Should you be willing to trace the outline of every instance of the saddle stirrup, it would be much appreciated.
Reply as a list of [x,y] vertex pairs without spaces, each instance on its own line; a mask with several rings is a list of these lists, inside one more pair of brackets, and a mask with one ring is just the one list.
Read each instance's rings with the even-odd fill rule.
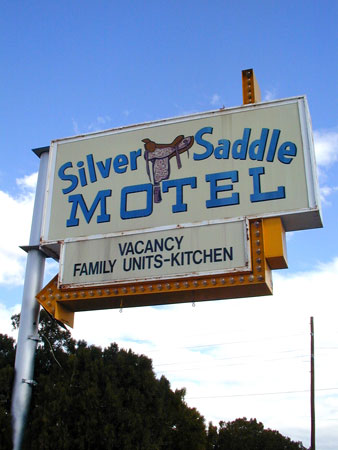
[[162,200],[161,194],[161,190],[159,185],[154,185],[154,195],[153,193],[154,199],[154,203],[160,203]]

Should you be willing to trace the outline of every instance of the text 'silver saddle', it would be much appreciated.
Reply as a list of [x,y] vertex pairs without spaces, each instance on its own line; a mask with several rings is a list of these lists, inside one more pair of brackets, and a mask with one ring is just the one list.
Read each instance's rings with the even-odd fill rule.
[[[160,185],[161,181],[169,179],[170,175],[170,159],[175,156],[177,161],[177,165],[180,170],[182,166],[180,154],[190,149],[194,142],[194,136],[189,136],[185,137],[181,134],[175,138],[171,144],[159,144],[149,139],[143,139],[145,151],[144,156],[146,161],[147,173],[151,182],[154,184],[154,202],[157,203],[162,202]],[[152,172],[153,182],[150,173],[149,162],[152,162]]]

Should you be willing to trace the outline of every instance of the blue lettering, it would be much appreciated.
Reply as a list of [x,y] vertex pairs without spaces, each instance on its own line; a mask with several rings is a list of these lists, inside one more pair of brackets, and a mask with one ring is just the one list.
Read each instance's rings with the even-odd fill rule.
[[112,192],[111,190],[103,190],[98,192],[89,210],[81,194],[72,195],[68,197],[68,202],[73,204],[72,205],[70,217],[66,222],[67,227],[79,226],[79,219],[75,216],[77,216],[78,205],[80,205],[82,212],[87,223],[89,224],[98,205],[101,204],[101,213],[97,217],[97,223],[109,222],[110,218],[110,215],[106,213],[106,198],[111,196]]
[[114,158],[114,164],[113,162],[114,169],[116,173],[125,173],[127,169],[128,161],[128,159],[126,155],[122,154],[118,155]]
[[260,175],[265,173],[264,167],[258,167],[254,168],[249,168],[249,175],[253,177],[253,194],[250,195],[250,202],[259,202],[263,201],[281,199],[285,198],[285,186],[279,186],[276,191],[267,192],[263,193],[261,192],[261,188]]
[[273,162],[280,134],[280,130],[276,129],[274,129],[272,135],[268,151],[266,161],[271,162]]
[[141,148],[136,151],[134,151],[130,152],[130,166],[131,170],[137,170],[137,158],[141,156],[142,152]]
[[230,145],[230,141],[226,139],[222,139],[218,141],[219,146],[215,148],[214,153],[215,158],[218,159],[228,159],[229,157]]
[[284,164],[289,164],[291,163],[293,159],[292,157],[296,156],[297,150],[297,149],[296,145],[292,142],[284,142],[280,147],[278,151],[278,160]]
[[205,134],[212,134],[213,132],[213,128],[211,127],[205,127],[201,129],[195,134],[195,142],[200,145],[204,147],[206,149],[205,153],[201,154],[194,153],[193,158],[195,160],[203,160],[209,157],[213,152],[214,147],[211,143],[203,139],[202,136]]
[[[120,215],[122,219],[129,219],[142,217],[146,217],[152,214],[153,208],[153,204],[152,200],[153,194],[153,186],[150,182],[146,184],[142,184],[133,186],[129,186],[122,188],[121,193],[121,198]],[[138,193],[141,192],[146,192],[146,207],[142,209],[139,209],[131,211],[127,211],[127,196],[134,193]]]
[[227,191],[233,191],[233,185],[231,184],[218,186],[217,182],[221,180],[227,180],[229,179],[233,182],[238,182],[238,171],[229,171],[227,172],[222,172],[214,174],[207,174],[205,178],[210,184],[210,200],[206,200],[206,207],[210,208],[233,205],[239,204],[239,193],[233,193],[230,197],[218,198],[218,192]]
[[85,170],[83,166],[84,166],[84,162],[83,161],[79,161],[77,164],[77,165],[79,168],[78,172],[79,174],[81,185],[83,187],[87,185],[87,180]]
[[93,183],[97,181],[96,173],[94,163],[93,155],[92,154],[88,154],[86,158],[87,158],[87,162],[88,166],[90,179],[91,183]]
[[102,177],[103,178],[107,178],[109,175],[111,166],[112,158],[107,158],[105,161],[105,166],[102,161],[98,161],[96,164]]
[[65,181],[69,181],[71,184],[66,188],[62,189],[63,194],[67,194],[71,192],[76,188],[78,184],[78,180],[77,176],[70,174],[65,174],[65,170],[69,168],[72,168],[73,166],[71,162],[67,162],[61,166],[58,172],[58,175],[61,180]]
[[163,181],[162,186],[163,193],[167,193],[170,188],[175,187],[176,189],[176,204],[172,206],[172,212],[174,213],[187,211],[187,204],[183,202],[183,186],[190,185],[192,189],[195,189],[197,185],[197,181],[196,177],[190,177],[174,180],[169,180]]
[[261,135],[260,139],[258,139],[252,142],[249,147],[249,156],[251,160],[255,160],[262,161],[264,157],[265,148],[268,135],[269,131],[270,130],[266,128],[262,128]]
[[234,159],[238,159],[245,160],[247,155],[247,151],[248,143],[250,137],[251,129],[249,128],[245,128],[243,132],[243,138],[241,139],[236,140],[233,144],[232,149],[232,155]]

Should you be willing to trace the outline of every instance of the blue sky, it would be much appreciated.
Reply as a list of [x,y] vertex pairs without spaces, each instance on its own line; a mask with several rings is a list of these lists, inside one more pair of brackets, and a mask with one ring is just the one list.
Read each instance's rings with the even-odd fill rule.
[[[264,101],[306,94],[310,107],[321,191],[324,228],[290,233],[287,240],[289,269],[274,274],[274,297],[237,300],[161,308],[142,308],[120,312],[77,314],[73,336],[104,346],[112,340],[150,356],[157,372],[166,374],[174,387],[187,386],[187,401],[215,424],[220,420],[233,420],[240,416],[255,417],[266,425],[309,445],[309,393],[297,392],[309,389],[309,317],[314,316],[316,331],[317,370],[318,446],[322,449],[333,449],[337,441],[338,401],[337,364],[338,332],[335,320],[338,311],[336,288],[338,269],[337,221],[338,217],[338,149],[337,34],[338,4],[335,0],[307,1],[144,1],[35,1],[25,2],[2,0],[0,4],[0,55],[2,66],[0,77],[0,153],[0,204],[2,211],[0,249],[0,331],[11,333],[9,317],[21,302],[25,254],[17,247],[28,243],[35,178],[39,159],[31,152],[32,148],[46,146],[54,139],[125,125],[242,104],[241,70],[254,67]],[[55,264],[48,264],[46,281],[57,271]],[[298,393],[254,396],[250,394],[293,391]],[[198,345],[210,345],[210,350],[199,349]]]

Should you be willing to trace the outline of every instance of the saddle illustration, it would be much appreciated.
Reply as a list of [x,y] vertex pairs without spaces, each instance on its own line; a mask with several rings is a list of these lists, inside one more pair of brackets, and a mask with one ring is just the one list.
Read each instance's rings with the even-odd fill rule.
[[[147,172],[150,182],[152,182],[154,186],[154,203],[158,203],[162,201],[160,185],[161,181],[169,179],[170,175],[170,159],[175,156],[179,170],[182,166],[180,155],[190,149],[194,142],[194,136],[186,136],[180,135],[175,138],[171,144],[159,144],[147,138],[143,139],[145,151],[144,156],[146,163]],[[150,173],[150,161],[152,164],[152,179]]]

